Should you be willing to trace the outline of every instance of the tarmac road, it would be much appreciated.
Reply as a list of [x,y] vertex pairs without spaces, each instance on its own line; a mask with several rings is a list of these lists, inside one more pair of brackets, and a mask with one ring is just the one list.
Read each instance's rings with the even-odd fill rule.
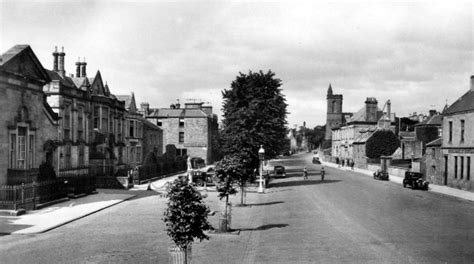
[[[311,164],[311,155],[305,153],[272,162],[272,164],[284,164],[288,171],[288,177],[273,180],[264,195],[252,191],[246,194],[246,207],[234,206],[232,210],[232,228],[241,230],[239,235],[225,234],[210,234],[211,240],[193,243],[193,263],[474,263],[474,203],[460,199],[424,191],[405,189],[395,183],[378,181],[361,174],[326,167],[326,182],[320,182],[319,165],[315,167]],[[43,234],[31,235],[13,235],[0,237],[0,263],[168,263],[167,247],[171,244],[164,230],[164,225],[161,219],[166,200],[155,192],[137,191],[137,197]],[[222,205],[216,198],[217,194],[209,189],[206,200],[212,210],[219,210]],[[306,165],[309,171],[309,180],[303,181],[302,169]],[[218,214],[210,217],[211,224],[217,226]],[[235,206],[241,199],[238,195],[231,199]]]

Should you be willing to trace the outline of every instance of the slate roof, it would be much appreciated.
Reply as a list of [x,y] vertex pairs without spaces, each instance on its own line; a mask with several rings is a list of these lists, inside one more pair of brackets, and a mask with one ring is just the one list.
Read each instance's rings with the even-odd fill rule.
[[14,58],[23,54],[29,55],[28,60],[32,61],[36,70],[36,78],[40,78],[47,83],[51,81],[49,75],[40,62],[29,45],[15,45],[4,53],[0,55],[0,69],[7,70],[9,62]]
[[15,45],[15,46],[11,48],[4,53],[0,55],[0,66],[5,64],[6,63],[15,56],[21,52],[25,49],[29,47],[29,45]]
[[462,112],[469,112],[474,111],[474,90],[470,90],[462,96],[450,106],[448,108],[445,113],[446,115],[450,115]]
[[71,80],[78,89],[86,90],[82,87],[90,85],[88,78],[84,77],[70,77]]
[[[352,117],[350,117],[347,121],[347,123],[356,122],[370,122],[368,121],[367,120],[367,115],[366,106],[363,106],[360,110],[354,113]],[[379,109],[381,108],[377,108],[377,120],[378,120],[383,116],[383,112]]]
[[115,97],[120,101],[124,101],[125,103],[125,108],[128,109],[130,108],[130,105],[132,100],[132,96],[130,95],[116,95]]
[[443,123],[443,119],[442,115],[434,115],[427,118],[427,119],[420,123],[415,125],[416,126],[441,126]]
[[147,126],[149,128],[156,130],[162,130],[162,129],[146,119],[145,118],[139,117],[139,121],[140,119],[146,127]]
[[367,129],[361,130],[359,135],[354,138],[353,144],[365,144],[367,140],[371,137],[376,130],[375,128],[373,129]]
[[159,118],[178,118],[183,117],[181,118],[198,117],[205,117],[209,116],[206,113],[199,109],[191,109],[181,108],[177,109],[167,108],[164,108],[160,109],[153,109],[151,114],[148,116],[151,116]]
[[46,70],[51,80],[56,80],[60,81],[61,84],[71,87],[75,88],[76,87],[77,87],[75,83],[73,82],[72,78],[68,77],[60,77],[62,76],[58,73],[54,71],[48,70]]

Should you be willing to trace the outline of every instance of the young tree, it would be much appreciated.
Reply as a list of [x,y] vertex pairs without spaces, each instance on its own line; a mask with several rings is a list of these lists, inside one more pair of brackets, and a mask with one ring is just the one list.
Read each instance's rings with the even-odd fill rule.
[[221,199],[226,198],[226,211],[227,209],[228,199],[229,195],[237,194],[237,190],[233,186],[236,184],[238,184],[241,190],[241,204],[243,204],[243,196],[244,192],[245,184],[248,178],[246,172],[245,163],[237,156],[225,156],[222,160],[216,163],[216,175],[219,179],[220,184],[218,185],[217,189],[219,193],[219,198]]
[[281,80],[276,78],[274,73],[270,71],[266,73],[249,71],[248,74],[239,73],[235,80],[231,83],[231,88],[222,92],[223,98],[223,111],[222,150],[224,155],[233,155],[239,157],[244,166],[243,173],[248,176],[254,168],[258,168],[259,163],[258,152],[261,145],[263,145],[267,158],[273,158],[284,151],[286,144],[286,127],[287,105],[286,100],[280,88],[281,84]]
[[186,180],[176,179],[173,183],[169,185],[167,189],[168,193],[168,198],[167,207],[165,211],[163,220],[166,225],[166,230],[168,235],[179,248],[184,251],[186,264],[187,258],[188,248],[197,237],[200,241],[210,238],[203,232],[211,228],[207,218],[210,211],[208,207],[203,202],[201,194],[191,185]]

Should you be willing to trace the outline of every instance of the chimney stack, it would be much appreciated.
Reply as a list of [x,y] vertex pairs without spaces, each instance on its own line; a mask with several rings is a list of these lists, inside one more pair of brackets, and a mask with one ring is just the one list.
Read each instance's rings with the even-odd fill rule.
[[57,50],[57,46],[55,46],[55,49],[53,53],[52,54],[54,59],[53,62],[53,71],[58,72],[58,56],[59,54]]
[[86,72],[86,66],[87,64],[85,60],[85,56],[83,59],[83,61],[81,65],[81,77],[87,77]]
[[429,116],[431,117],[437,114],[437,111],[435,109],[431,109],[430,111],[429,109]]
[[59,74],[63,77],[65,76],[65,69],[64,65],[65,57],[64,46],[63,48],[62,46],[61,51],[58,55],[59,57],[59,61],[58,70]]
[[78,61],[75,63],[76,67],[76,77],[79,78],[81,74],[81,66],[80,57],[78,57]]
[[470,80],[470,90],[473,91],[474,91],[474,75],[471,75]]
[[377,119],[378,103],[375,97],[367,97],[366,102],[365,100],[366,108],[366,120],[364,121],[371,122],[377,122]]

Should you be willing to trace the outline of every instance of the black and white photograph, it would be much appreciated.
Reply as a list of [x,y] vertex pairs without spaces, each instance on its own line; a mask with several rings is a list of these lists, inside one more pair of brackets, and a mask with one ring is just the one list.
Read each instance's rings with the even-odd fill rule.
[[474,263],[474,2],[465,0],[445,1],[305,0],[0,0],[0,264],[47,264],[158,263],[168,264],[317,263],[437,263],[441,264]]

